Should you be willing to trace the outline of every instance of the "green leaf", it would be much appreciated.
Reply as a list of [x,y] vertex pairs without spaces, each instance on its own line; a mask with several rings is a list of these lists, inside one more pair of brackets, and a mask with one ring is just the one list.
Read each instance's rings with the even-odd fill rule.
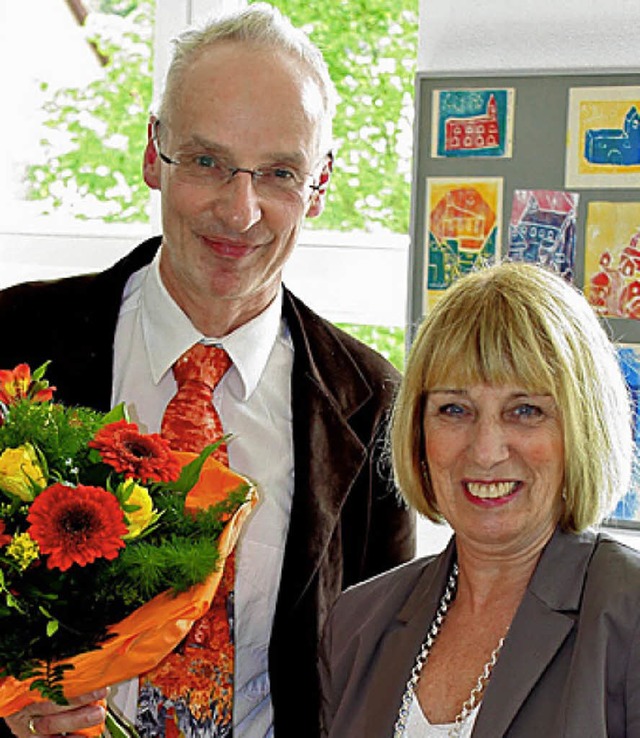
[[139,738],[139,735],[132,723],[128,721],[125,717],[116,712],[112,706],[108,706],[105,721],[105,726],[108,734],[113,738]]
[[129,417],[127,409],[125,403],[120,403],[113,408],[105,414],[104,419],[104,425],[124,420],[129,423]]
[[38,381],[42,379],[48,367],[51,362],[48,360],[34,371],[33,371],[31,376],[33,381]]
[[6,594],[6,603],[9,607],[14,609],[20,612],[24,612],[24,610],[15,596],[7,591]]
[[220,439],[216,443],[206,446],[198,457],[188,464],[183,467],[180,477],[174,482],[167,483],[162,486],[172,490],[176,492],[185,494],[194,487],[200,476],[201,470],[207,458],[221,445],[229,440],[230,436],[228,435]]

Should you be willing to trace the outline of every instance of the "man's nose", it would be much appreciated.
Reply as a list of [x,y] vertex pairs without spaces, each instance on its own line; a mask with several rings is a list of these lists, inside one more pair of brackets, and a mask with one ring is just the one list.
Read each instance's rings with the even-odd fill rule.
[[261,219],[262,215],[261,201],[256,191],[252,170],[238,168],[230,171],[228,181],[217,190],[215,198],[218,214],[225,224],[236,232],[243,233],[247,231]]

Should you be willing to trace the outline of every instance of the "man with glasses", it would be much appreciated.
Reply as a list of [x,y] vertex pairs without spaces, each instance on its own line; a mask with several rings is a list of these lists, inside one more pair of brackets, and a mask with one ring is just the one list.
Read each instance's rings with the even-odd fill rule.
[[[319,734],[318,640],[329,609],[343,588],[410,559],[414,553],[414,522],[394,492],[383,457],[385,421],[399,377],[386,360],[316,315],[282,285],[282,271],[297,242],[304,220],[321,214],[332,168],[331,129],[336,94],[320,52],[304,35],[268,5],[257,4],[236,15],[183,33],[177,41],[159,108],[151,118],[143,168],[144,180],[161,194],[162,236],[145,242],[106,272],[43,284],[20,285],[0,293],[0,320],[3,326],[0,366],[11,368],[23,360],[34,366],[51,359],[48,375],[61,401],[104,409],[123,400],[145,431],[158,432],[166,405],[176,390],[171,366],[193,343],[214,342],[223,346],[233,362],[213,396],[227,434],[230,466],[257,481],[261,501],[242,533],[236,552],[235,603],[235,684],[232,731],[235,738],[313,738]],[[75,731],[95,720],[96,707],[73,705],[62,712],[48,704],[30,706],[6,721],[18,738]],[[231,732],[188,720],[166,731],[170,736],[231,736]],[[130,710],[131,684],[114,689],[120,708]],[[165,735],[165,727],[138,723],[143,736]],[[34,325],[48,327],[35,338]]]

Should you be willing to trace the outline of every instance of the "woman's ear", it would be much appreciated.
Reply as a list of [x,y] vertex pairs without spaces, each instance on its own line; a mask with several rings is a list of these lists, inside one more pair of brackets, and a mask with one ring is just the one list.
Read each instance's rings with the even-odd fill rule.
[[147,143],[144,154],[143,165],[143,177],[146,184],[152,189],[160,190],[160,161],[155,139],[155,119],[151,118],[148,124],[147,137]]
[[325,197],[333,167],[333,153],[329,152],[319,178],[317,185],[314,186],[314,190],[311,198],[307,212],[307,217],[317,217],[323,212],[325,203]]

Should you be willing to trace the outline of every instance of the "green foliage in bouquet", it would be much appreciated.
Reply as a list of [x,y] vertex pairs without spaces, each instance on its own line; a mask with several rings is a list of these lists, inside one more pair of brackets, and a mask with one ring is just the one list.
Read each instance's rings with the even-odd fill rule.
[[242,484],[219,503],[194,513],[185,511],[185,501],[215,445],[210,446],[185,466],[158,434],[141,434],[135,424],[129,423],[121,406],[106,414],[82,407],[68,407],[52,401],[53,389],[44,378],[46,365],[33,372],[24,364],[11,371],[0,370],[0,677],[41,677],[35,686],[46,696],[61,698],[60,682],[66,667],[55,663],[97,647],[107,638],[107,629],[163,591],[182,592],[206,579],[218,564],[217,542],[226,522],[247,499],[252,485]]

